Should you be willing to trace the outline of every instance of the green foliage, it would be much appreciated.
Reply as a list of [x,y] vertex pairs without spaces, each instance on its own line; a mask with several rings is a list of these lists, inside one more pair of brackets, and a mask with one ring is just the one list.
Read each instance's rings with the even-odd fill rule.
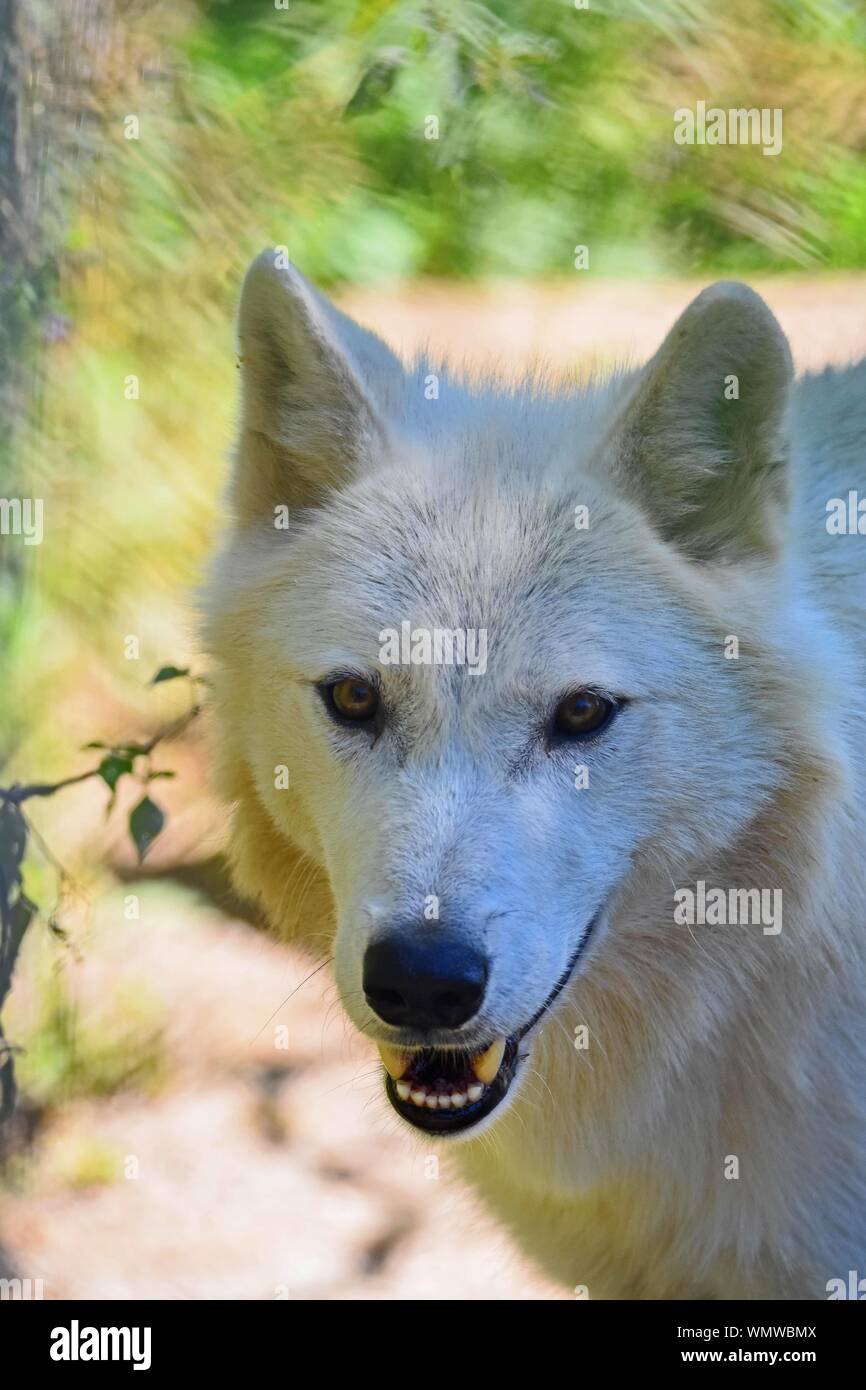
[[131,773],[133,769],[133,759],[129,756],[122,756],[115,754],[110,754],[101,761],[98,772],[113,794],[115,792],[119,778],[125,773]]
[[[199,706],[193,703],[187,712],[148,741],[114,745],[94,740],[85,745],[86,750],[106,752],[96,767],[54,783],[31,783],[0,787],[0,1010],[8,994],[24,933],[39,909],[23,890],[23,870],[30,843],[30,827],[21,806],[34,799],[51,797],[92,778],[99,777],[111,791],[108,812],[113,808],[120,778],[129,776],[146,788],[154,780],[175,776],[171,770],[152,770],[149,759],[158,745],[182,731],[199,714]],[[140,863],[167,823],[164,811],[146,793],[129,814],[128,829]],[[12,1048],[7,1044],[0,1027],[0,1125],[8,1118],[14,1106],[16,1090]],[[149,684],[153,685],[179,678],[187,678],[193,691],[201,678],[192,676],[188,669],[167,665],[160,668]],[[53,1011],[40,1040],[47,1046],[66,1016],[63,1011]],[[48,923],[61,938],[65,934],[55,919],[56,908]],[[60,874],[61,892],[66,875],[61,865],[51,857]]]
[[160,668],[151,680],[152,685],[166,682],[191,675],[188,668],[180,668],[170,665],[168,665]]
[[[285,244],[308,274],[321,281],[368,281],[405,275],[568,274],[575,242],[591,244],[603,269],[642,268],[678,272],[865,263],[862,93],[866,79],[866,22],[861,8],[832,0],[732,0],[723,7],[706,0],[593,0],[585,11],[564,0],[531,7],[520,0],[393,0],[336,0],[326,7],[298,2],[270,14],[257,0],[201,1],[159,49],[171,77],[170,94],[143,116],[142,139],[106,161],[107,185],[139,263],[151,257],[155,268],[206,259],[211,277],[236,252],[241,259],[267,241]],[[681,147],[673,142],[674,111],[702,99],[711,105],[782,108],[784,153],[768,158],[756,147]]]
[[129,819],[130,834],[135,845],[140,861],[144,858],[151,845],[163,828],[165,821],[164,812],[146,795],[136,806],[131,813]]

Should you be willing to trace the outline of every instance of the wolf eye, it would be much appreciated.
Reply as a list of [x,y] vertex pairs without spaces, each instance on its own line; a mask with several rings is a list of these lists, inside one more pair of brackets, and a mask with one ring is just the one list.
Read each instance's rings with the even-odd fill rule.
[[581,690],[569,695],[561,701],[556,710],[553,721],[553,731],[557,734],[568,737],[579,736],[597,732],[605,726],[613,716],[617,707],[613,701],[591,690]]
[[325,686],[323,690],[326,700],[338,717],[344,720],[361,723],[371,720],[378,709],[379,697],[376,687],[371,683],[352,677],[347,677]]

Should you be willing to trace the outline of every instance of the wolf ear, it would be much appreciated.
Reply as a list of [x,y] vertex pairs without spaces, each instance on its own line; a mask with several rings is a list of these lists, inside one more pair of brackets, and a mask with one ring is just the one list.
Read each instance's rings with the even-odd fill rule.
[[639,375],[627,404],[607,441],[606,462],[616,472],[621,487],[642,506],[661,535],[697,559],[773,554],[777,547],[778,529],[786,511],[788,488],[786,413],[793,364],[785,336],[764,301],[744,284],[721,281],[702,292],[683,313],[656,354]]
[[242,388],[242,421],[231,500],[239,521],[248,522],[271,516],[276,505],[308,506],[388,453],[391,439],[381,409],[392,398],[404,371],[396,358],[382,342],[337,310],[278,251],[266,250],[250,265],[242,288],[238,327]]

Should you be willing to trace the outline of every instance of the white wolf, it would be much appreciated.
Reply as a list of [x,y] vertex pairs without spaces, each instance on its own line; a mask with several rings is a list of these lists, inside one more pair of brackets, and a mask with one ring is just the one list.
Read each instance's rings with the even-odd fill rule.
[[[829,1282],[866,1269],[864,1073],[866,536],[830,534],[828,503],[866,485],[866,366],[793,382],[789,346],[764,301],[743,285],[718,283],[695,299],[645,368],[579,386],[538,376],[517,387],[464,379],[424,360],[409,368],[268,251],[250,268],[241,299],[242,423],[231,497],[234,522],[207,587],[208,642],[215,659],[221,786],[236,806],[232,854],[238,885],[260,899],[278,930],[303,932],[333,952],[340,995],[354,1024],[381,1047],[387,1098],[405,1122],[448,1142],[461,1171],[548,1272],[598,1298],[826,1297]],[[428,656],[382,660],[383,633],[486,633],[485,671]],[[684,915],[677,904],[699,888],[706,906],[716,890],[731,912]],[[753,900],[781,904],[770,920],[732,917]]]

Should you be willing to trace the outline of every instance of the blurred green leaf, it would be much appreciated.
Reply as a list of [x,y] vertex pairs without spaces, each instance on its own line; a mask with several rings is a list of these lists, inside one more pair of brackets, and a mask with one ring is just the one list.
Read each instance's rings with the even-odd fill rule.
[[126,773],[131,773],[133,769],[133,763],[131,758],[112,754],[103,759],[99,766],[98,772],[110,790],[114,793],[119,778]]
[[172,680],[190,675],[189,668],[178,668],[174,666],[168,665],[159,669],[152,679],[150,683],[152,685]]
[[165,817],[161,809],[146,795],[132,811],[129,818],[129,829],[139,857],[139,862],[143,860],[152,844],[164,827]]

